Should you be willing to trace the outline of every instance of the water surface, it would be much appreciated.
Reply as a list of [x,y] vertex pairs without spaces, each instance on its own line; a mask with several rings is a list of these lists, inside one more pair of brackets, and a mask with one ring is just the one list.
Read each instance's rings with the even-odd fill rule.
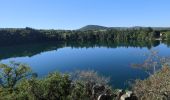
[[146,58],[143,56],[141,56],[142,53],[149,52],[149,50],[154,49],[159,50],[159,54],[163,56],[170,56],[170,49],[167,45],[157,42],[159,43],[155,43],[147,44],[149,43],[139,45],[138,43],[133,44],[117,43],[118,44],[112,43],[102,43],[104,44],[98,43],[93,44],[89,43],[81,44],[73,43],[75,44],[61,43],[52,43],[30,44],[26,45],[8,46],[2,46],[0,50],[0,62],[3,63],[9,63],[9,61],[15,61],[25,63],[31,66],[32,70],[37,73],[41,77],[48,74],[48,73],[56,71],[63,72],[72,72],[78,70],[93,70],[98,72],[99,74],[110,77],[112,86],[116,88],[126,88],[127,86],[128,81],[138,79],[143,79],[147,77],[148,75],[142,70],[133,68],[130,64],[136,63],[140,63]]

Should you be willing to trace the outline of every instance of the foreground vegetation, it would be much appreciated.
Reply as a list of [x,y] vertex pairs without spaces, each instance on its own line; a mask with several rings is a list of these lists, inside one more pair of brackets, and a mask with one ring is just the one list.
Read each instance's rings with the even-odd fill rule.
[[91,71],[86,72],[82,71],[77,72],[71,75],[58,73],[57,72],[51,73],[44,78],[37,78],[36,74],[31,72],[30,68],[26,65],[14,62],[11,62],[10,65],[2,64],[0,66],[1,71],[0,76],[1,76],[0,89],[0,99],[3,100],[54,100],[93,100],[97,98],[101,93],[107,93],[112,94],[112,92],[111,88],[107,85],[108,83],[108,79],[103,77],[97,76],[99,75],[95,72]]
[[170,70],[169,66],[167,66],[165,65],[162,69],[154,74],[148,78],[144,80],[136,80],[136,82],[134,86],[133,85],[133,90],[137,97],[141,100],[170,100]]
[[92,41],[134,41],[148,41],[157,39],[160,40],[170,40],[170,31],[166,30],[155,30],[149,27],[141,28],[143,27],[137,28],[133,28],[119,29],[115,28],[107,29],[99,30],[101,29],[95,30],[84,30],[86,31],[78,30],[38,30],[27,27],[28,28],[24,28],[20,29],[19,28],[13,29],[12,28],[8,29],[0,29],[0,44],[3,45],[10,44],[14,44],[31,43],[40,42],[57,41],[55,42],[63,41],[67,42],[74,41],[85,41],[83,42]]

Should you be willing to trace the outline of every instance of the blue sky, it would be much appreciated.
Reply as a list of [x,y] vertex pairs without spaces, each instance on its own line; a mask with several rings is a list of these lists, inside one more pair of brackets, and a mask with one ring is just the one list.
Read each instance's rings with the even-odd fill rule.
[[16,28],[29,26],[28,27],[38,28],[41,29],[43,28],[48,29],[77,29],[83,26],[91,24],[95,25],[112,26],[112,27],[125,26],[129,27],[130,26],[160,26],[169,27],[170,25],[170,0],[0,0],[0,27],[2,28],[11,27]]

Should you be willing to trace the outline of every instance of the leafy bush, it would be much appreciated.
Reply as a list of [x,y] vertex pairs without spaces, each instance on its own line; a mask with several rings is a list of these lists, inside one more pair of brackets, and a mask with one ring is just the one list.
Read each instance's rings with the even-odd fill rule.
[[30,99],[40,100],[44,99],[42,100],[49,100],[47,99],[53,100],[57,99],[58,100],[64,100],[68,99],[68,98],[70,94],[72,89],[71,80],[70,80],[68,75],[63,75],[59,73],[53,73],[51,74],[50,74],[46,77],[42,79],[32,78],[27,80],[23,80],[18,86],[19,92],[22,93],[26,94],[26,97]]
[[13,98],[11,97],[15,96],[16,92],[18,88],[17,89],[17,84],[24,79],[28,78],[31,74],[32,73],[30,67],[27,65],[19,63],[14,62],[10,62],[10,64],[8,65],[4,64],[0,64],[0,97],[5,99],[6,98]]
[[97,73],[93,71],[89,71],[87,72],[83,71],[78,73],[76,73],[76,77],[71,77],[67,74],[63,74],[55,72],[56,73],[51,73],[45,77],[43,78],[37,78],[35,74],[32,73],[31,68],[23,64],[14,62],[11,62],[9,65],[3,64],[0,65],[1,75],[0,80],[1,78],[0,93],[0,99],[15,100],[66,100],[90,100],[97,99],[98,95],[102,93],[111,92],[111,90],[107,84],[108,83],[108,79],[103,78],[105,77],[100,77]]

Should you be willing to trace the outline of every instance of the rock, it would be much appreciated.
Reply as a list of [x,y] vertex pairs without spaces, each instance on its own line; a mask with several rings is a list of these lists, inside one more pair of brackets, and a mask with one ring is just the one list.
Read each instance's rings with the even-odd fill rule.
[[113,94],[109,93],[106,93],[106,92],[99,95],[98,94],[97,100],[138,100],[138,99],[132,91],[129,91],[121,90],[120,89],[118,90]]
[[124,93],[120,98],[120,100],[138,100],[134,93],[131,91],[127,91],[126,93],[125,91],[125,95]]
[[113,100],[114,97],[116,97],[116,95],[106,94],[103,94],[99,95],[100,96],[96,99],[99,100]]
[[138,100],[138,98],[134,95],[136,94],[132,93],[129,98],[128,96],[125,100]]
[[129,91],[127,92],[120,97],[120,100],[126,100],[126,98],[129,98],[132,93],[133,92]]

